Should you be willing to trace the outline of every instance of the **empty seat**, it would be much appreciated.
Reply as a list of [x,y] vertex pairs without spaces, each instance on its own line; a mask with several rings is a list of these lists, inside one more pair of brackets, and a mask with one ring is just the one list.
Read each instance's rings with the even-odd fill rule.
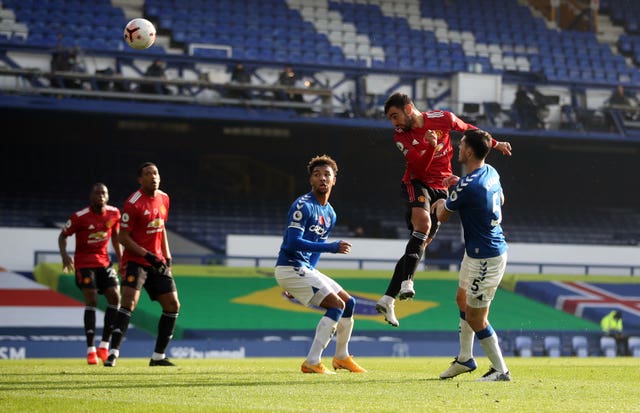
[[632,336],[628,338],[628,349],[631,356],[636,357],[640,357],[640,336]]
[[525,336],[517,336],[515,340],[515,354],[521,357],[532,357],[532,341],[531,337]]
[[573,354],[578,357],[588,357],[588,342],[586,336],[574,336],[572,339],[572,346]]
[[544,350],[546,355],[550,357],[559,357],[561,354],[560,338],[557,336],[546,336],[544,340]]
[[616,342],[615,338],[608,336],[604,336],[600,338],[600,348],[603,355],[607,357],[615,357],[617,354],[617,349]]

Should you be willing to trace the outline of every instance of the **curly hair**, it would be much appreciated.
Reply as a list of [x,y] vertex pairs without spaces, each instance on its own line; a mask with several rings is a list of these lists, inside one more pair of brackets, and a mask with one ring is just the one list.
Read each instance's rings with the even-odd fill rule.
[[310,160],[307,166],[307,170],[310,175],[316,167],[321,166],[330,166],[333,170],[336,176],[338,172],[338,167],[336,162],[329,156],[325,154],[326,155],[322,155],[314,157]]

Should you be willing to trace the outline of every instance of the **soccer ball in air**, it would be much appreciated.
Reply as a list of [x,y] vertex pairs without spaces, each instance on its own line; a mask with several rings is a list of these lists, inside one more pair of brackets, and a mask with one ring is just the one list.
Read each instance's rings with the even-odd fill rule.
[[153,24],[148,20],[141,18],[135,18],[128,22],[124,30],[124,39],[129,46],[135,49],[140,50],[147,49],[154,43],[156,36],[156,30]]

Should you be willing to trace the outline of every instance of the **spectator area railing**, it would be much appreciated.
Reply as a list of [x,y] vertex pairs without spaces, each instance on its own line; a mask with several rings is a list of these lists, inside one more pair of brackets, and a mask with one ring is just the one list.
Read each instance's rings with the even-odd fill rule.
[[[274,267],[277,256],[228,255],[224,254],[172,254],[172,261],[176,264],[209,265],[242,266],[252,266],[257,268]],[[569,273],[575,274],[575,270],[582,270],[583,275],[593,274],[596,269],[613,270],[618,274],[625,271],[629,276],[640,275],[640,265],[593,264],[589,263],[552,263],[530,262],[509,262],[507,267],[515,267],[519,269],[530,268],[529,271],[521,271],[517,272],[543,274],[548,268],[559,269],[567,269]],[[372,269],[378,264],[384,264],[395,265],[397,259],[384,259],[332,257],[328,255],[322,257],[323,262],[328,267],[333,267],[332,263],[338,263],[340,268],[355,268],[361,270]],[[460,269],[460,259],[425,259],[423,263],[423,269],[436,267],[456,271]],[[44,262],[59,262],[59,252],[51,250],[35,250],[34,255],[34,266]],[[72,250],[68,254],[73,255]],[[115,260],[115,255],[111,258]]]
[[[263,107],[313,110],[329,116],[335,112],[343,112],[344,108],[332,104],[332,89],[313,87],[306,88],[275,85],[248,85],[233,83],[215,83],[208,80],[162,79],[148,77],[125,77],[118,75],[92,74],[60,71],[46,72],[39,69],[16,68],[0,67],[0,76],[7,76],[15,78],[15,87],[4,91],[44,95],[57,95],[91,97],[106,99],[129,99],[134,98],[141,101],[151,101],[181,103],[195,103],[207,105],[244,105],[249,104],[255,107]],[[123,92],[100,90],[99,84],[110,82],[137,85],[145,84],[154,85],[172,86],[184,92],[178,95],[143,93],[134,90]],[[272,99],[262,99],[258,97],[249,99],[231,98],[224,96],[233,91],[246,91],[258,94],[270,93],[277,94],[282,93],[317,96],[321,103],[307,102],[284,101]],[[91,89],[80,88],[76,89],[44,86],[42,79],[51,84],[60,83],[65,80],[71,80],[87,83]],[[199,95],[206,90],[219,92],[220,96],[211,97],[203,99]]]

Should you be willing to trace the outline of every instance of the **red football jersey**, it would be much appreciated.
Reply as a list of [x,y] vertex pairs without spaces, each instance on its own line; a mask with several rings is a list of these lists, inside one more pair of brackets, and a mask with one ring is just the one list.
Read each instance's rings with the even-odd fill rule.
[[[169,196],[161,190],[156,190],[156,197],[151,197],[144,194],[141,190],[136,190],[125,202],[122,213],[121,222],[121,229],[129,231],[131,238],[142,247],[164,260],[162,246],[163,234],[168,215],[170,200]],[[133,254],[125,248],[123,253],[122,262],[124,268],[129,260],[144,265],[150,265],[143,257]]]
[[105,267],[109,265],[110,261],[108,250],[108,245],[114,230],[118,227],[121,216],[118,208],[107,205],[104,213],[100,214],[94,212],[88,207],[76,212],[70,217],[61,232],[66,236],[70,236],[75,234],[76,242],[74,258],[74,265],[76,269],[86,268]]
[[[408,182],[413,179],[418,179],[430,187],[436,189],[447,189],[442,183],[443,178],[452,175],[451,162],[453,151],[449,131],[454,130],[462,132],[469,129],[477,129],[475,125],[467,124],[450,111],[431,111],[422,113],[424,120],[424,127],[405,131],[399,128],[395,130],[394,139],[398,148],[406,158],[406,167],[402,182]],[[431,146],[425,137],[428,130],[436,131],[437,139],[437,147]]]

